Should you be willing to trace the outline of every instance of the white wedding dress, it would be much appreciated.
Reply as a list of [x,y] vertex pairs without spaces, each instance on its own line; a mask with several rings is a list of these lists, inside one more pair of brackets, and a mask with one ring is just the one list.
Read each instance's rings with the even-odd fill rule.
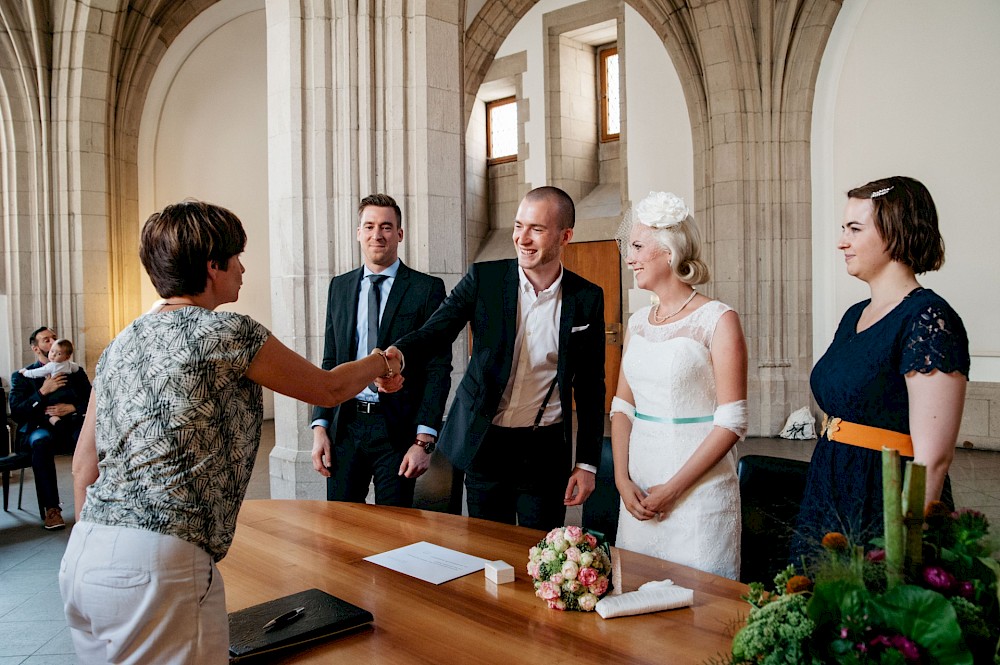
[[[642,490],[667,481],[678,471],[714,428],[710,418],[716,409],[716,388],[710,351],[712,336],[721,316],[731,308],[717,301],[710,301],[680,321],[659,325],[649,323],[649,306],[634,313],[628,323],[631,338],[621,365],[633,394],[637,416],[633,423],[629,445],[629,475]],[[733,579],[738,579],[740,560],[740,499],[734,452],[730,451],[674,504],[672,510],[662,519],[637,521],[621,503],[616,546],[660,558]],[[670,419],[696,419],[703,422],[673,423]]]

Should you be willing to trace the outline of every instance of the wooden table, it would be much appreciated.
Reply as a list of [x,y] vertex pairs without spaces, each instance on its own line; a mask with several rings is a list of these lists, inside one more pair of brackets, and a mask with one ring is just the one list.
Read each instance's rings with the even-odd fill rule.
[[[505,663],[608,663],[700,663],[729,650],[731,635],[747,614],[748,605],[738,598],[747,588],[740,583],[646,556],[621,550],[623,589],[628,592],[647,580],[671,578],[678,585],[696,590],[694,607],[645,615],[605,620],[595,613],[563,612],[548,609],[535,593],[525,569],[528,549],[544,536],[544,532],[436,512],[322,501],[259,500],[244,502],[232,548],[219,567],[224,575],[229,612],[315,586],[368,610],[375,616],[374,627],[289,653],[280,663]],[[490,560],[503,559],[515,568],[516,582],[498,586],[486,580],[482,571],[436,586],[365,561],[364,557],[423,540]]]

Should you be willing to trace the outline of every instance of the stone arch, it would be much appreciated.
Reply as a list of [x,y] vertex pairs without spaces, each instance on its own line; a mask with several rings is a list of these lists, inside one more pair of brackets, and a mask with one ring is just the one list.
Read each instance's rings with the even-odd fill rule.
[[135,249],[138,245],[138,142],[140,122],[150,84],[160,60],[179,33],[199,14],[219,0],[139,0],[130,3],[114,26],[114,50],[111,57],[109,82],[108,133],[108,248],[110,256],[108,281],[111,287],[111,319],[114,333],[130,320],[140,311],[140,268]]
[[85,0],[54,4],[38,0],[6,4],[0,14],[0,49],[4,54],[0,74],[3,99],[0,120],[5,185],[3,198],[5,286],[13,332],[9,347],[26,351],[26,334],[42,322],[75,339],[80,361],[93,365],[105,344],[138,310],[138,263],[135,256],[137,183],[136,138],[146,89],[160,57],[185,24],[217,0],[137,0],[132,2]]

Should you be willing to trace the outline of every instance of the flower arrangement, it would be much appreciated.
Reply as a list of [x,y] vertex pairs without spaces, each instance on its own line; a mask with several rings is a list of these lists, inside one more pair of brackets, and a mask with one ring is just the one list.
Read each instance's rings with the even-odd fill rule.
[[[894,519],[901,495],[886,496],[886,537],[872,542],[879,547],[866,553],[840,533],[828,533],[823,539],[819,562],[808,576],[797,574],[793,565],[776,575],[771,592],[760,583],[752,583],[745,599],[752,606],[746,624],[733,638],[731,663],[882,664],[905,665],[944,663],[959,665],[1000,665],[1000,604],[997,581],[1000,574],[1000,562],[991,556],[988,519],[979,512],[967,510],[952,511],[939,501],[931,503],[923,520],[911,510],[901,511],[902,519]],[[923,507],[923,476],[920,472],[907,480],[905,493],[912,492],[904,505]],[[886,490],[899,482],[888,474]],[[898,477],[898,455],[895,462]]]
[[635,206],[634,211],[635,216],[638,221],[647,226],[658,229],[668,228],[680,224],[689,216],[689,211],[683,199],[671,193],[663,192],[651,192]]
[[535,546],[530,549],[527,571],[534,581],[537,596],[546,601],[550,609],[593,611],[599,599],[611,589],[611,564],[608,546],[576,525],[553,529]]

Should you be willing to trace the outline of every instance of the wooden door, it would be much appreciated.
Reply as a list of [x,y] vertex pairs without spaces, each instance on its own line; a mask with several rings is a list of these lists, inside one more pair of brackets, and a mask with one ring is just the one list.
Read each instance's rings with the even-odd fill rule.
[[565,267],[601,287],[604,293],[606,354],[605,371],[606,398],[605,413],[610,412],[610,405],[616,389],[621,360],[624,337],[622,328],[621,283],[621,257],[616,240],[571,243],[564,248],[563,263]]

